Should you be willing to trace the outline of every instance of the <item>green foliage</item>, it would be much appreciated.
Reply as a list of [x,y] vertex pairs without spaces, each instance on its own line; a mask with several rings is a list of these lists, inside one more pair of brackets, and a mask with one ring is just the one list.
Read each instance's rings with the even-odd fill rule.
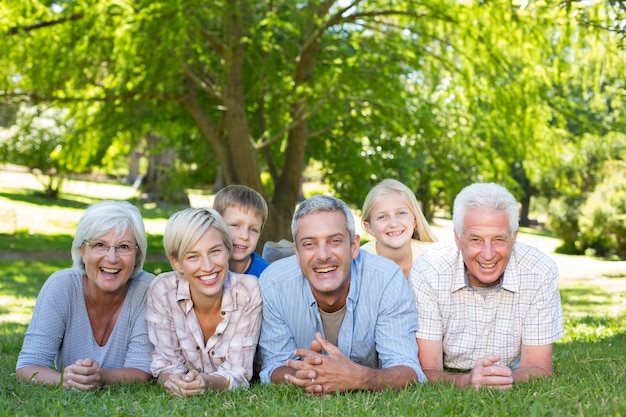
[[[608,0],[601,2],[605,4],[609,14],[614,19],[607,19],[592,8],[578,7],[581,11],[578,15],[578,20],[581,25],[588,26],[594,28],[598,28],[618,34],[620,38],[620,46],[626,49],[626,27],[623,23],[626,19],[626,1],[622,0]],[[569,9],[579,4],[584,4],[588,2],[582,0],[564,0],[561,4]]]
[[15,123],[8,129],[0,129],[0,162],[17,164],[28,167],[30,171],[38,175],[48,197],[56,197],[69,170],[63,158],[68,151],[65,142],[65,138],[71,128],[71,123],[67,122],[66,113],[56,108],[45,106],[34,106],[22,105],[16,115]]
[[562,198],[550,201],[548,209],[548,220],[547,225],[550,230],[563,242],[559,249],[559,252],[575,254],[580,253],[576,243],[579,233],[579,228],[578,223],[580,211],[580,207],[585,200],[583,196],[569,196]]
[[624,223],[623,216],[624,212],[622,190],[624,179],[624,162],[626,158],[626,134],[612,132],[600,138],[589,134],[584,134],[579,147],[568,147],[569,151],[563,154],[568,163],[564,163],[561,169],[570,179],[562,189],[562,196],[551,201],[548,210],[549,217],[548,226],[556,236],[563,240],[562,251],[566,253],[583,253],[588,250],[600,256],[616,255],[623,258]]
[[581,235],[578,244],[582,249],[592,248],[596,255],[605,257],[616,254],[619,258],[626,260],[626,160],[619,163],[608,164],[607,168],[613,175],[607,177],[591,194],[581,209],[581,216],[579,221]]

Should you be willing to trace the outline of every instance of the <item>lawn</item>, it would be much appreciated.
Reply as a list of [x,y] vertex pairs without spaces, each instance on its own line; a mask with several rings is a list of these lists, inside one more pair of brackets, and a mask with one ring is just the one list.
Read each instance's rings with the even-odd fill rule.
[[[107,193],[91,183],[71,182],[69,191],[53,204],[36,193],[36,183],[17,187],[15,181],[4,179],[0,171],[0,215],[3,228],[0,232],[0,416],[257,416],[600,416],[626,416],[626,271],[602,275],[593,272],[587,279],[563,277],[561,291],[566,322],[566,337],[556,344],[554,350],[555,375],[551,378],[518,385],[509,391],[489,390],[475,391],[458,389],[445,385],[418,385],[401,392],[351,393],[324,399],[308,398],[295,388],[253,385],[250,390],[211,394],[199,398],[183,399],[169,397],[156,384],[139,384],[108,386],[95,392],[83,393],[18,383],[15,379],[15,363],[39,288],[51,273],[71,264],[69,253],[73,229],[86,205],[107,197]],[[143,206],[141,210],[145,217],[149,236],[150,255],[145,268],[156,273],[170,268],[162,254],[161,231],[167,216],[177,209]],[[138,202],[131,188],[112,184],[106,189],[114,194]],[[200,200],[208,196],[196,195]]]

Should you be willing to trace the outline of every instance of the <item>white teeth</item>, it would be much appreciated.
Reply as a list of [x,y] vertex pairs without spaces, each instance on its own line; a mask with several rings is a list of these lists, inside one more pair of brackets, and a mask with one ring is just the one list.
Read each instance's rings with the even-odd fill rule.
[[336,270],[337,268],[336,266],[332,266],[332,267],[323,268],[319,268],[315,269],[315,272],[320,273],[325,273]]
[[210,275],[201,277],[200,278],[201,281],[206,282],[213,280],[218,275],[215,273]]
[[106,273],[110,273],[112,274],[116,273],[120,271],[119,269],[115,269],[101,268],[102,271]]

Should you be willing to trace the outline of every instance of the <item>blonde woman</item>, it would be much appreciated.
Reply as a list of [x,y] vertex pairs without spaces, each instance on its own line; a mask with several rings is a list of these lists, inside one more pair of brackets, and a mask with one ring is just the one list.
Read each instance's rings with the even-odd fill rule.
[[409,274],[412,263],[434,242],[438,240],[436,236],[430,228],[424,216],[412,191],[404,184],[394,179],[385,179],[370,190],[365,199],[362,214],[362,223],[364,228],[374,239],[360,248],[392,260],[399,265],[408,279]]
[[163,239],[165,251],[174,270],[157,276],[148,290],[147,315],[149,337],[154,345],[151,368],[152,373],[171,395],[185,397],[203,394],[207,392],[248,387],[253,371],[253,361],[260,331],[262,312],[262,301],[257,277],[229,272],[229,261],[233,248],[227,225],[217,211],[210,209],[184,209],[171,216],[166,225]]

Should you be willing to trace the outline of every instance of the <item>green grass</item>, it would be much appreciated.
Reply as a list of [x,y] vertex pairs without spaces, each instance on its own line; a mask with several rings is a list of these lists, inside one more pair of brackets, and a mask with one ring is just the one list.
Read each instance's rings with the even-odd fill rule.
[[0,234],[0,250],[8,250],[12,251],[40,253],[50,251],[65,251],[70,258],[69,251],[72,242],[73,236],[68,234],[52,234],[48,235],[40,234],[32,234],[25,230],[20,230],[11,234]]
[[[105,197],[93,197],[86,193],[62,194],[60,201],[52,202],[43,199],[35,191],[0,187],[0,205],[12,204],[19,211],[35,207],[51,219],[48,223],[54,231],[23,229],[0,236],[0,291],[0,416],[307,416],[626,416],[626,276],[619,274],[605,277],[604,281],[590,280],[563,281],[561,288],[566,336],[554,346],[554,363],[555,375],[551,378],[518,385],[509,391],[489,390],[475,391],[457,389],[447,385],[418,385],[401,392],[351,393],[324,399],[308,398],[300,390],[290,387],[253,385],[250,390],[208,394],[198,398],[181,399],[171,397],[154,383],[109,386],[89,393],[63,391],[58,388],[16,383],[15,364],[39,288],[52,272],[72,265],[69,251],[75,222],[61,220],[69,213],[79,214],[89,204]],[[145,269],[156,273],[171,269],[163,254],[161,235],[152,232],[149,236],[149,254]],[[176,208],[160,208],[144,206],[142,212],[148,221],[163,222]]]
[[415,416],[613,416],[626,415],[626,406],[624,397],[625,381],[624,363],[626,340],[623,333],[615,336],[588,341],[574,341],[556,344],[554,356],[556,373],[553,378],[519,385],[508,391],[488,390],[478,392],[457,389],[446,385],[418,385],[402,392],[354,393],[335,396],[327,399],[307,398],[298,388],[254,385],[247,391],[208,394],[198,398],[182,399],[170,397],[154,384],[139,384],[110,386],[88,393],[65,391],[56,388],[18,384],[11,373],[21,338],[16,335],[24,330],[23,326],[4,326],[2,328],[2,356],[0,364],[4,372],[0,380],[0,408],[5,416],[152,416],[159,415],[188,416],[192,415],[231,416]]

